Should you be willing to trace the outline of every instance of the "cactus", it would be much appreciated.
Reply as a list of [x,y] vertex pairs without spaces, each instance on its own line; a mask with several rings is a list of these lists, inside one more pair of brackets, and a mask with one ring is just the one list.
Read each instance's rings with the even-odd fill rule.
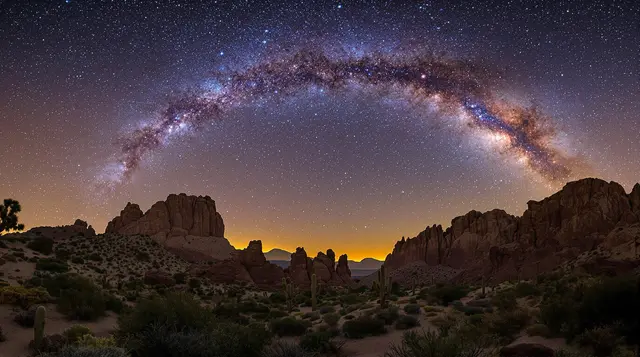
[[288,311],[291,312],[293,311],[293,299],[294,295],[293,284],[289,283],[288,283],[286,278],[282,279],[284,291],[287,303]]
[[483,273],[481,284],[482,284],[481,296],[483,299],[486,295],[486,279],[484,274]]
[[315,311],[317,307],[317,278],[316,274],[312,274],[311,281],[311,295],[312,307],[312,311]]
[[391,287],[391,278],[386,276],[386,270],[383,264],[378,272],[377,279],[374,284],[375,288],[378,290],[379,296],[380,304],[383,309],[387,305],[386,298],[388,297]]
[[36,350],[40,349],[44,336],[45,320],[46,314],[46,310],[44,306],[38,306],[35,316],[34,329],[34,346]]

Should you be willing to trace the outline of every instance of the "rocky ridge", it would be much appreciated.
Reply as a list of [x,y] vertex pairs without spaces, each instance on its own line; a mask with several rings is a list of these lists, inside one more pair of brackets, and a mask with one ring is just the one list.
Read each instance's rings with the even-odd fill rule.
[[552,270],[584,253],[597,249],[610,249],[633,240],[640,240],[640,184],[636,184],[630,194],[626,194],[624,188],[617,183],[590,178],[568,183],[558,192],[540,201],[529,201],[527,210],[519,218],[498,209],[482,213],[473,211],[453,219],[450,227],[444,229],[439,225],[430,226],[413,238],[399,240],[383,264],[392,271],[414,262],[424,262],[431,266],[442,265],[465,271],[460,276],[465,279],[476,280],[483,275],[496,281],[518,278],[530,278],[540,273]]

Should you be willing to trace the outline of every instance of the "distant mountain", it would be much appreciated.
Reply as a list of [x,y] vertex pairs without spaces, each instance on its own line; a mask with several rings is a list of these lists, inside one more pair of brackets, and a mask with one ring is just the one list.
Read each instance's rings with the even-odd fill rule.
[[[292,253],[286,251],[278,248],[274,248],[264,254],[267,260],[284,268],[288,267],[288,263],[290,260]],[[348,261],[349,267],[352,270],[378,270],[384,262],[373,258],[365,258],[359,262],[351,260]]]
[[384,262],[373,258],[365,258],[359,262],[348,260],[349,265],[350,269],[355,270],[353,269],[362,270],[377,270],[381,267]]
[[291,258],[291,253],[281,249],[275,248],[274,248],[269,251],[265,253],[264,254],[267,260],[270,261],[289,261]]

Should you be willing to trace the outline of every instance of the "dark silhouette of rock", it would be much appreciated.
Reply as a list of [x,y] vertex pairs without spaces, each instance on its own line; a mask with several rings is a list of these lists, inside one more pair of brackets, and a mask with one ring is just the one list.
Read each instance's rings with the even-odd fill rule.
[[497,281],[518,278],[531,278],[537,274],[552,270],[571,259],[575,259],[583,253],[600,247],[608,249],[628,243],[640,234],[640,184],[636,184],[630,194],[626,194],[622,186],[614,182],[608,182],[598,179],[588,178],[568,183],[558,192],[540,201],[529,201],[527,209],[521,217],[512,216],[501,210],[494,210],[483,213],[473,211],[452,220],[450,227],[443,231],[442,227],[437,225],[428,227],[414,238],[404,239],[397,242],[392,253],[386,257],[385,266],[392,271],[413,262],[426,262],[429,266],[441,265],[464,270],[463,278],[476,280],[485,274]]

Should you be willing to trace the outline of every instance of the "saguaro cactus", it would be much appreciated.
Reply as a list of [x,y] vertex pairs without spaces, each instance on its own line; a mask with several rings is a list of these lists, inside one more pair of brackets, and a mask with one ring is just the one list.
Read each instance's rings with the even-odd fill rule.
[[34,346],[36,350],[40,349],[44,336],[45,320],[46,314],[46,310],[44,306],[38,306],[35,316],[34,327]]
[[293,285],[294,284],[288,283],[286,278],[282,278],[284,293],[286,298],[288,310],[290,312],[294,311],[293,310],[293,296],[294,294]]
[[312,311],[315,311],[317,307],[317,289],[318,285],[317,284],[317,278],[316,274],[312,274],[311,281],[311,295],[312,307]]
[[391,288],[391,279],[386,276],[386,270],[383,264],[378,272],[377,280],[375,283],[375,285],[378,290],[379,294],[379,298],[381,307],[386,307],[387,303],[386,298],[387,298]]

